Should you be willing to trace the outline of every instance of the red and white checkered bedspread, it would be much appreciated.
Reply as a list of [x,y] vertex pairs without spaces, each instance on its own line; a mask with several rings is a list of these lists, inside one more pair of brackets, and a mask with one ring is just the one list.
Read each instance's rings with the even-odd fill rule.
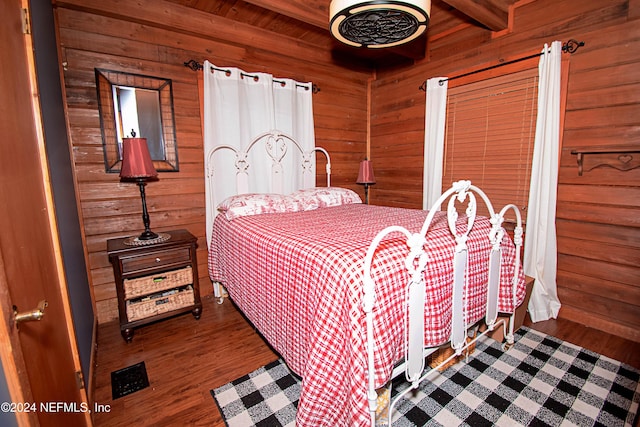
[[[208,262],[211,280],[223,283],[232,299],[281,356],[290,368],[304,379],[296,420],[298,426],[359,426],[368,424],[365,365],[365,319],[361,304],[363,263],[367,248],[377,233],[389,225],[401,225],[413,232],[419,232],[427,215],[426,211],[353,204],[302,212],[248,216],[229,221],[219,214],[215,221]],[[407,285],[407,277],[402,264],[408,248],[398,232],[384,240],[371,270],[378,287],[375,334],[377,376],[380,387],[388,380],[392,364],[402,356],[402,299],[399,290]],[[435,346],[446,342],[450,333],[451,260],[455,243],[446,226],[446,214],[437,214],[428,234],[431,261],[427,270],[426,345]],[[471,282],[486,282],[487,260],[478,261],[473,248],[488,246],[489,221],[477,221],[468,241],[470,256],[469,267]],[[466,323],[471,324],[483,317],[486,291],[477,286],[469,289],[466,298],[472,303]],[[510,294],[513,267],[503,266],[499,310],[510,313],[514,309]],[[515,249],[510,240],[505,237],[503,255],[513,260]],[[524,297],[524,276],[522,273],[516,303],[521,304]]]

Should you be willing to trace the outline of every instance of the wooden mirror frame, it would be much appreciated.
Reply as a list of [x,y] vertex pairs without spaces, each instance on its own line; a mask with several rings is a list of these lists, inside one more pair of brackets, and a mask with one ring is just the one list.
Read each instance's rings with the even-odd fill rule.
[[[164,159],[152,158],[154,166],[158,172],[179,172],[175,127],[172,87],[172,81],[167,79],[96,68],[95,73],[104,152],[105,168],[107,173],[119,173],[122,161],[116,126],[113,90],[114,85],[157,91],[159,95],[160,109],[160,121],[162,129],[164,148]],[[145,135],[136,135],[141,138]]]

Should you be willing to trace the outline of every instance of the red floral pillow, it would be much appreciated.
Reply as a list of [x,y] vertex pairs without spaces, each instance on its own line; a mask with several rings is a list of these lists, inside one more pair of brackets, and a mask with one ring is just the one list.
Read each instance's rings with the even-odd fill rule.
[[249,193],[229,197],[218,205],[218,211],[224,214],[229,221],[244,216],[271,213],[294,212],[300,210],[298,202],[289,196],[267,193],[263,194],[255,193]]
[[301,205],[301,210],[310,210],[320,208],[336,206],[355,203],[362,203],[360,196],[352,190],[339,187],[315,187],[313,188],[299,190],[291,194]]

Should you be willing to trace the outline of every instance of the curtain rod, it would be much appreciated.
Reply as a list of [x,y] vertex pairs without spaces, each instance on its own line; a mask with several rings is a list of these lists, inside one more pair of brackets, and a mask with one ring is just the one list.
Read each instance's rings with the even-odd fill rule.
[[[195,60],[191,59],[191,60],[184,62],[184,66],[188,67],[194,71],[198,71],[204,68],[203,64],[200,63]],[[250,77],[257,81],[259,80],[259,76],[241,72],[240,74],[242,78],[246,77]],[[231,70],[218,68],[211,66],[212,71],[213,70],[225,72],[228,77],[231,73]],[[316,94],[321,90],[316,84],[312,84],[312,93]],[[273,79],[273,82],[278,83],[283,86],[287,83],[283,80]],[[308,86],[301,84],[296,83],[296,87],[300,87],[308,90]]]
[[[440,80],[439,83],[441,86],[445,81],[449,81],[475,74],[493,69],[508,65],[526,60],[541,56],[544,53],[535,54],[505,62],[494,65],[455,76]],[[584,46],[585,44],[583,41],[579,42],[573,39],[571,39],[562,45],[562,53],[568,53],[572,54],[580,47]],[[427,81],[425,80],[419,88],[419,89],[426,92],[426,85]]]

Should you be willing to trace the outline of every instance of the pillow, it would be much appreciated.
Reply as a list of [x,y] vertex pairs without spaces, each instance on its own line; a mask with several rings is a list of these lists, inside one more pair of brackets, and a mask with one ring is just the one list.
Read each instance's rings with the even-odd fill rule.
[[301,210],[310,210],[320,208],[336,206],[355,203],[362,203],[360,196],[352,190],[338,187],[315,187],[313,188],[298,190],[290,195],[300,203]]
[[294,212],[300,210],[298,201],[289,196],[267,193],[263,194],[253,193],[249,193],[229,197],[219,204],[217,208],[219,212],[224,213],[228,220],[232,220],[244,216],[271,213]]

